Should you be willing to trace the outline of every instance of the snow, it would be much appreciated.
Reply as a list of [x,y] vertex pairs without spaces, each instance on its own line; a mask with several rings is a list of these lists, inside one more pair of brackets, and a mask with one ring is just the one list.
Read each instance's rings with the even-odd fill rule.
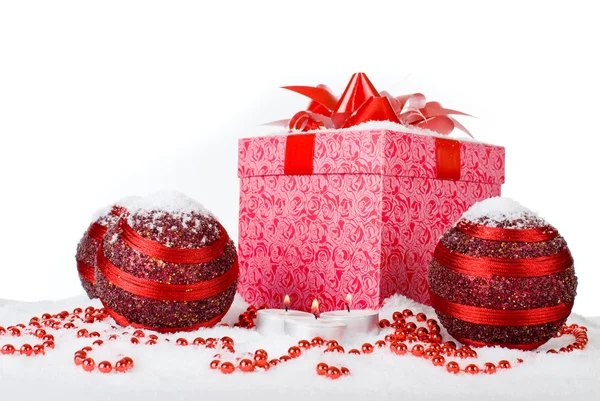
[[189,216],[184,216],[194,212],[209,217],[213,217],[211,213],[201,204],[195,200],[180,192],[174,191],[159,191],[142,198],[140,198],[129,204],[128,209],[131,214],[152,214],[156,218],[160,217],[161,212],[164,212],[183,216],[185,221],[190,221]]
[[[97,371],[86,373],[72,362],[73,352],[91,343],[92,339],[76,339],[76,330],[46,330],[56,336],[56,348],[42,357],[0,356],[0,384],[2,400],[60,399],[66,401],[124,399],[140,399],[145,401],[184,400],[259,400],[263,401],[328,400],[430,399],[447,401],[488,400],[557,400],[574,399],[584,401],[600,400],[600,319],[590,320],[574,315],[568,321],[588,326],[589,344],[584,351],[555,355],[543,352],[550,347],[557,348],[573,340],[570,336],[552,340],[542,348],[542,353],[500,349],[479,349],[478,363],[508,359],[513,365],[513,369],[492,375],[469,376],[462,374],[455,376],[421,358],[394,355],[386,349],[377,350],[371,355],[323,354],[317,349],[310,350],[299,358],[272,368],[267,372],[223,374],[208,369],[215,351],[199,347],[179,347],[161,340],[166,337],[173,339],[183,336],[190,340],[196,337],[219,337],[227,335],[233,338],[238,356],[262,347],[268,351],[270,358],[285,354],[294,341],[285,336],[265,338],[253,330],[218,327],[177,335],[159,335],[161,341],[156,346],[132,345],[126,335],[113,342],[107,341],[91,355],[97,362],[104,359],[114,362],[123,354],[135,359],[135,368],[127,373],[102,375]],[[31,316],[93,305],[100,308],[100,303],[83,296],[60,301],[32,303],[0,303],[0,324],[4,326],[27,321]],[[389,298],[381,311],[381,317],[390,318],[393,311],[408,308],[435,317],[432,310],[400,296]],[[314,368],[321,361],[350,368],[351,376],[334,381],[317,376]],[[237,296],[234,304],[224,321],[231,323],[247,305]],[[113,333],[111,318],[103,322],[85,326],[90,330]],[[10,341],[15,347],[33,339],[29,336],[18,338],[0,336],[0,345]],[[342,343],[346,350],[385,336],[385,329],[378,337],[366,337],[353,343]],[[525,362],[519,365],[514,361],[520,357]]]
[[[485,217],[485,224],[489,226],[497,226],[502,223],[508,221],[535,221],[542,225],[547,225],[548,223],[538,216],[538,215],[511,198],[503,197],[492,197],[476,203],[469,208],[463,215],[463,219],[473,222],[477,222]],[[520,228],[520,224],[516,224],[513,228]]]
[[142,198],[135,196],[130,196],[122,198],[114,203],[115,204],[108,205],[96,211],[92,216],[91,221],[94,222],[103,217],[109,216],[114,206],[121,206],[127,208],[132,204]]

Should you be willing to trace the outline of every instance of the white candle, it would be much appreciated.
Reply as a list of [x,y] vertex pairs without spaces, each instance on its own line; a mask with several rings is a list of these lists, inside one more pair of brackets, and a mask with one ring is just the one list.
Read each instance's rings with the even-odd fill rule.
[[317,336],[321,337],[326,340],[343,340],[346,333],[347,326],[345,323],[320,319],[316,319],[312,316],[310,317],[294,318],[286,319],[284,325],[285,334],[292,336],[299,339],[306,339],[310,341],[313,338]]
[[324,312],[320,314],[320,320],[341,323],[347,325],[347,335],[350,336],[371,335],[375,335],[379,334],[379,315],[378,311],[370,310],[340,310],[338,311]]
[[309,317],[314,319],[314,317],[311,313],[294,310],[272,309],[257,310],[256,326],[257,332],[263,335],[280,334],[284,334],[284,321],[289,318]]

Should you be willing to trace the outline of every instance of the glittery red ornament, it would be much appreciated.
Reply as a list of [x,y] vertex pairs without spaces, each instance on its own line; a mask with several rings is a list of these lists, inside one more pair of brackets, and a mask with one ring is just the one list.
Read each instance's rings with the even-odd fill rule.
[[472,206],[454,226],[440,240],[429,268],[429,284],[432,303],[440,322],[454,338],[471,346],[489,346],[496,345],[527,350],[535,349],[547,341],[558,331],[570,313],[576,293],[577,282],[572,259],[565,241],[555,228],[516,202],[505,198],[491,198]]
[[[167,332],[192,330],[216,324],[232,305],[237,283],[237,256],[234,244],[218,221],[200,205],[185,196],[174,193],[162,193],[130,205],[118,224],[108,230],[98,254],[98,268],[96,272],[96,286],[97,294],[113,318],[120,324]],[[209,256],[202,256],[207,252],[212,252]]]
[[84,234],[77,246],[76,258],[77,268],[81,283],[88,296],[92,299],[97,297],[94,286],[95,282],[96,257],[99,244],[100,244],[104,235],[108,229],[116,225],[120,215],[125,212],[127,203],[136,198],[128,198],[117,202],[114,206],[100,210],[96,213],[93,221]]

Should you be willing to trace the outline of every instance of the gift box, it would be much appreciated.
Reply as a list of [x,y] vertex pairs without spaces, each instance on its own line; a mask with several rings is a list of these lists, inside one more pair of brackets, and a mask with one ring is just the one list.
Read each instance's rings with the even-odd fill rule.
[[470,141],[459,141],[435,135],[424,135],[394,123],[386,123],[380,128],[335,129],[285,135],[240,139],[239,146],[240,207],[238,252],[240,273],[238,291],[247,302],[281,308],[285,294],[290,296],[292,309],[309,310],[314,299],[319,301],[321,310],[343,309],[346,295],[352,294],[352,308],[379,308],[385,298],[398,293],[429,305],[427,281],[428,267],[439,238],[474,203],[486,198],[499,195],[504,178],[504,148]]

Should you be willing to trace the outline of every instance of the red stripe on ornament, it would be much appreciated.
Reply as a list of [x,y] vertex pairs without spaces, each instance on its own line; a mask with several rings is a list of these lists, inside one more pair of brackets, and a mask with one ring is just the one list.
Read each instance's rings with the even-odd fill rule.
[[542,242],[552,240],[558,236],[558,232],[553,228],[549,226],[536,228],[522,229],[514,229],[494,227],[490,227],[461,220],[456,226],[459,231],[470,236],[485,240],[516,242]]
[[116,323],[122,326],[130,326],[137,329],[143,329],[155,331],[161,333],[190,332],[202,328],[212,327],[221,321],[228,311],[226,310],[208,321],[185,327],[175,328],[160,328],[152,327],[131,322],[125,317],[119,314],[102,302],[104,307],[110,316],[114,319]]
[[560,321],[567,318],[571,314],[572,304],[566,304],[562,303],[554,306],[524,310],[500,310],[483,308],[459,304],[448,301],[430,291],[430,298],[433,308],[438,312],[468,322],[476,324],[496,326],[525,326],[536,325]]
[[229,288],[234,283],[238,276],[238,263],[236,259],[228,271],[217,277],[210,280],[198,282],[191,284],[165,284],[136,277],[122,270],[116,266],[106,258],[100,245],[98,250],[97,259],[98,268],[108,281],[120,288],[135,295],[156,300],[171,301],[195,301],[218,295]]
[[79,273],[81,277],[92,284],[95,284],[95,268],[81,261],[77,261],[77,268]]
[[97,241],[102,241],[103,237],[107,231],[107,227],[102,225],[98,223],[93,223],[89,226],[88,231],[88,236]]
[[170,263],[197,264],[206,263],[222,255],[229,240],[226,230],[217,222],[218,227],[220,231],[220,235],[218,239],[210,245],[200,248],[171,248],[163,245],[155,241],[147,239],[141,236],[133,229],[129,225],[126,219],[122,218],[119,222],[122,233],[121,237],[125,243],[135,250],[145,255]]
[[439,241],[434,253],[434,258],[443,266],[456,272],[469,275],[489,278],[491,276],[514,277],[537,277],[560,273],[565,271],[573,266],[573,260],[569,251],[567,248],[557,254],[533,258],[523,258],[515,259],[484,257],[474,257],[451,251]]

